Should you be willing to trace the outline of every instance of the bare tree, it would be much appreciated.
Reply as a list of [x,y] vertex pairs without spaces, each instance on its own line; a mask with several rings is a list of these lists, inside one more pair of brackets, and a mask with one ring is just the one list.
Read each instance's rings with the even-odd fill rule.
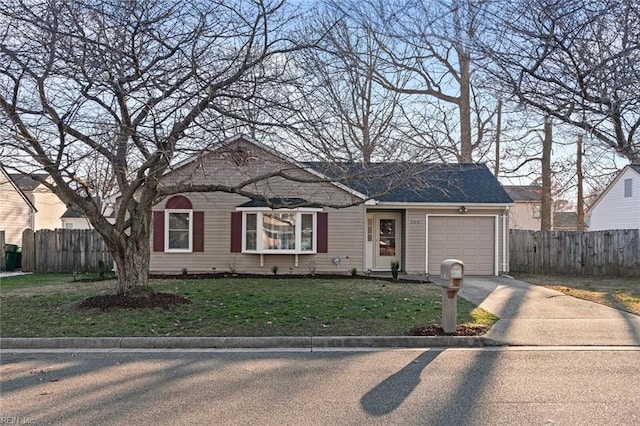
[[[304,84],[299,86],[301,123],[303,127],[300,133],[306,144],[316,154],[321,153],[324,158],[348,162],[361,161],[366,163],[391,159],[415,158],[415,151],[410,157],[406,151],[412,146],[407,143],[410,126],[406,123],[401,104],[401,94],[383,87],[376,81],[375,76],[381,66],[380,49],[371,33],[359,23],[328,6],[320,8],[308,23],[309,31],[317,32],[320,41],[318,49],[302,51],[298,53],[297,67],[305,74]],[[402,74],[398,73],[393,85],[400,87],[404,85]]]
[[[175,160],[216,142],[216,135],[245,123],[262,124],[243,113],[252,104],[267,109],[289,108],[279,97],[263,96],[286,75],[286,54],[304,47],[302,35],[291,35],[295,13],[279,0],[170,1],[6,0],[0,7],[0,129],[2,133],[4,163],[16,171],[31,172],[44,171],[51,176],[52,183],[41,181],[72,209],[84,213],[112,251],[118,270],[118,292],[149,292],[148,280],[151,208],[161,197],[190,190],[188,181],[169,186],[160,181]],[[101,211],[96,191],[97,182],[92,177],[97,167],[114,177],[119,200],[114,224],[109,223]],[[240,182],[237,186],[212,185],[199,191],[225,191],[260,198]]]
[[[384,88],[411,96],[404,108],[411,116],[419,138],[429,150],[440,151],[444,159],[453,157],[459,162],[473,162],[475,154],[481,156],[482,144],[487,142],[484,137],[491,127],[496,108],[485,108],[485,101],[473,87],[474,69],[472,65],[474,40],[482,22],[481,16],[485,13],[484,3],[471,0],[435,1],[404,1],[394,2],[370,0],[351,4],[343,7],[344,13],[359,17],[375,37],[380,53],[379,65],[375,77]],[[401,86],[396,83],[397,73],[402,73],[405,78]]]
[[640,161],[640,141],[637,133],[640,126],[640,106],[637,95],[640,89],[640,5],[634,0],[573,0],[560,2],[548,0],[522,0],[500,4],[501,12],[494,15],[494,30],[483,38],[485,54],[493,60],[493,64],[485,67],[493,74],[497,86],[503,87],[519,102],[532,106],[556,120],[582,129],[610,148],[632,161]]

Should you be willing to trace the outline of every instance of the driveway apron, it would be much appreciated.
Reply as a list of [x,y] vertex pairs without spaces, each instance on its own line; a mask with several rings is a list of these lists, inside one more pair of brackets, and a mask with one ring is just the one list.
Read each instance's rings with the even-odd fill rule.
[[626,312],[595,303],[574,298],[563,293],[507,277],[465,277],[464,285],[459,295],[501,318],[485,336],[508,345],[576,346],[640,346],[640,317]]

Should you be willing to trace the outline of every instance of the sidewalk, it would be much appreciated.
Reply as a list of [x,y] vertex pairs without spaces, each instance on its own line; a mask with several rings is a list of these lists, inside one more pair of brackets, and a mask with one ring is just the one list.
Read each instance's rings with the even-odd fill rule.
[[464,285],[459,295],[501,318],[484,337],[509,345],[580,346],[640,346],[640,317],[595,303],[574,298],[563,293],[509,278],[501,277],[465,277]]

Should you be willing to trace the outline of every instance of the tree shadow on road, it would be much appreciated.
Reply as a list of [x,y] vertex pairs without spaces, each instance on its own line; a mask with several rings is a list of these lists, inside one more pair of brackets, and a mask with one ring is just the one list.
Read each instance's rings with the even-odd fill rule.
[[443,350],[432,350],[431,349],[424,352],[416,358],[409,364],[399,371],[386,379],[364,395],[361,399],[361,405],[368,414],[375,416],[380,416],[388,414],[398,408],[420,383],[420,376],[425,367],[434,360]]

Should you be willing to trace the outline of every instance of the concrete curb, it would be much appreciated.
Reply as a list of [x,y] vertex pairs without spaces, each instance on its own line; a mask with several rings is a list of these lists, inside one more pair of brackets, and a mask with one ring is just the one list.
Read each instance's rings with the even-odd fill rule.
[[209,349],[274,348],[397,348],[446,347],[474,347],[503,346],[503,343],[481,336],[466,337],[460,336],[328,336],[321,337],[305,336],[301,337],[115,337],[93,338],[0,338],[0,350],[13,349],[136,349],[164,348],[171,349]]

